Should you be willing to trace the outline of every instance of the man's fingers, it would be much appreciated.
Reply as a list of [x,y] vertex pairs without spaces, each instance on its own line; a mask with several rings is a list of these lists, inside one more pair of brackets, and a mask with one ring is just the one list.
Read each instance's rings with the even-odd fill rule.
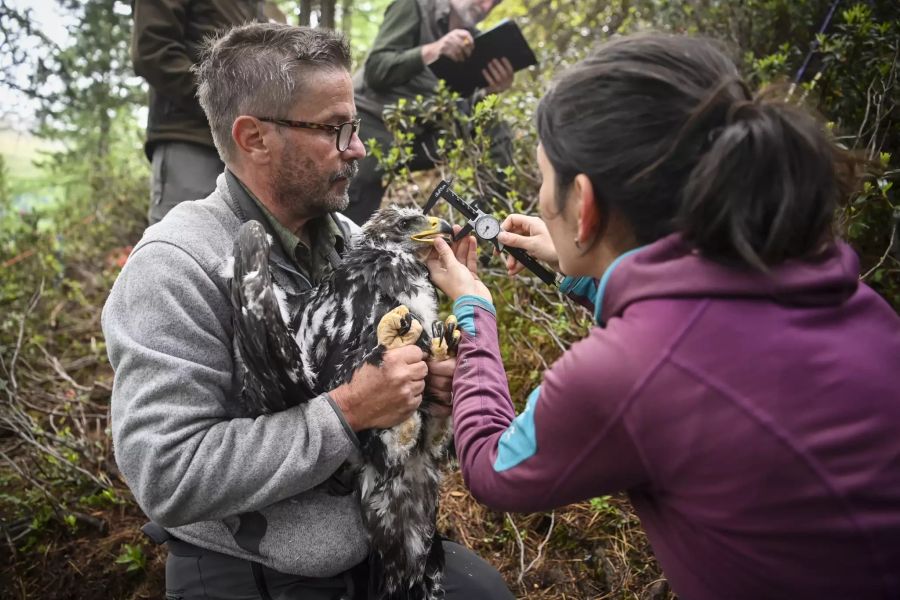
[[506,69],[504,64],[499,60],[495,59],[489,62],[488,68],[490,68],[494,76],[497,81],[501,81],[507,79],[508,75],[508,71]]
[[482,75],[487,83],[489,88],[494,87],[496,83],[493,77],[487,68],[482,70]]
[[432,377],[437,378],[441,377],[446,378],[452,378],[455,372],[456,360],[455,358],[450,358],[443,360],[432,360],[428,361],[429,371]]
[[428,368],[427,364],[424,360],[420,360],[420,361],[411,365],[411,377],[417,382],[421,382],[424,387],[424,382],[428,375]]
[[499,80],[495,66],[495,60],[491,60],[482,71],[486,78],[492,85],[496,83]]
[[[424,361],[425,355],[421,348],[413,344],[390,350],[387,352],[393,355],[402,363],[413,364],[421,362],[423,366],[425,365]],[[427,366],[425,366],[426,370],[427,372]]]
[[471,55],[474,48],[474,41],[472,35],[468,31],[464,30],[459,30],[461,33],[461,41],[463,54],[465,58]]

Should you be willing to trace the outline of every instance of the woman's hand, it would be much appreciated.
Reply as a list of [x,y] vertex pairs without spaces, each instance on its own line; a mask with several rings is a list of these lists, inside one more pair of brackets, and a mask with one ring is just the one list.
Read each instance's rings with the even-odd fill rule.
[[492,297],[486,286],[477,278],[477,257],[476,253],[477,243],[474,237],[468,236],[455,244],[453,248],[441,238],[435,238],[434,248],[426,262],[433,283],[454,301],[464,295],[471,295],[478,296],[492,303]]
[[[533,257],[550,265],[554,270],[559,271],[559,264],[558,255],[545,223],[540,218],[517,214],[510,214],[501,225],[502,230],[498,237],[498,241],[503,245],[522,249]],[[505,257],[509,276],[517,275],[525,267],[508,253]]]

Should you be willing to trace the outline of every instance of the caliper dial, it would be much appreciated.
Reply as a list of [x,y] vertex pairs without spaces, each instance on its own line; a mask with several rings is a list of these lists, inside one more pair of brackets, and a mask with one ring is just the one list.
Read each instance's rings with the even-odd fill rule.
[[500,223],[497,219],[490,215],[482,214],[473,223],[475,233],[479,239],[490,241],[494,240],[500,234]]

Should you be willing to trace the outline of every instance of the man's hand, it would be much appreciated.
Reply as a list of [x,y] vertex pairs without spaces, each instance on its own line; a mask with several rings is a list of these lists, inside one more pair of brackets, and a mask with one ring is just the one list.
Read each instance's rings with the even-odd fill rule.
[[454,29],[436,41],[422,46],[422,55],[423,61],[426,66],[431,64],[437,60],[442,55],[447,57],[456,62],[461,62],[469,57],[474,47],[474,41],[470,32],[464,29]]
[[426,388],[440,404],[435,403],[429,406],[429,410],[432,415],[438,417],[442,417],[449,416],[452,411],[451,403],[452,399],[452,381],[456,366],[456,357],[451,357],[441,361],[432,360],[427,362],[429,371],[426,381]]
[[356,371],[350,381],[331,391],[330,395],[341,410],[349,426],[355,431],[376,428],[390,428],[408,419],[420,405],[425,387],[425,379],[429,369],[424,360],[424,352],[417,346],[411,345],[385,351],[382,366],[376,367],[366,363]]
[[488,93],[500,93],[510,88],[514,79],[514,70],[512,64],[505,56],[499,59],[494,59],[489,62],[486,68],[482,70],[482,74],[487,82],[489,86],[484,90]]

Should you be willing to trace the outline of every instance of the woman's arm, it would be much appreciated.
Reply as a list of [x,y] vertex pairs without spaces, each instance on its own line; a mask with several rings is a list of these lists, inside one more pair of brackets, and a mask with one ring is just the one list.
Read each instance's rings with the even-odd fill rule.
[[510,398],[506,374],[501,360],[495,311],[487,288],[477,279],[474,240],[465,240],[453,250],[441,240],[435,242],[436,255],[428,263],[433,282],[455,300],[454,311],[463,332],[453,383],[453,411],[456,446],[464,479],[475,497],[492,508],[525,512],[548,509],[609,492],[631,488],[647,480],[646,470],[623,419],[630,386],[618,367],[623,355],[621,345],[610,336],[596,331],[587,339],[577,343],[544,374],[543,384],[529,396],[526,409],[517,417]]
[[455,443],[464,479],[476,499],[495,509],[525,512],[545,510],[604,494],[631,488],[647,481],[647,473],[622,417],[626,398],[605,398],[602,372],[612,372],[615,358],[599,339],[592,337],[575,345],[544,374],[543,384],[532,392],[522,413],[516,416],[510,399],[505,371],[501,361],[494,308],[476,298],[461,297],[453,308],[464,332],[459,349],[453,387]]

